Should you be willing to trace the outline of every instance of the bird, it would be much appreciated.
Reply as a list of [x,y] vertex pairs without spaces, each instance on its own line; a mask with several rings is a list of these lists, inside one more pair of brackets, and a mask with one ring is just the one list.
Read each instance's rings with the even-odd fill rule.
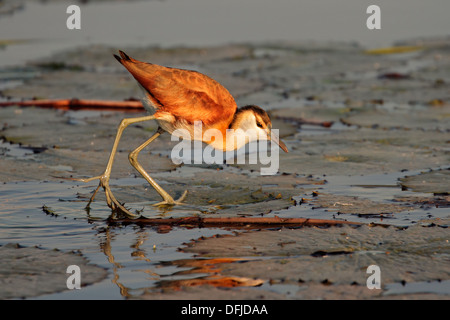
[[[179,199],[175,200],[146,172],[137,159],[140,152],[163,133],[167,132],[171,134],[178,129],[184,129],[190,132],[190,140],[199,139],[216,149],[226,151],[239,149],[242,145],[255,140],[270,140],[276,143],[283,151],[288,152],[286,145],[272,131],[272,126],[270,118],[266,111],[256,105],[249,105],[238,108],[234,98],[226,88],[217,81],[206,75],[196,71],[162,66],[157,64],[140,61],[129,56],[119,49],[120,56],[114,54],[115,59],[133,76],[144,93],[143,105],[149,115],[139,117],[122,119],[118,127],[113,146],[105,170],[101,175],[85,179],[75,179],[84,182],[88,182],[98,179],[100,183],[93,193],[88,203],[87,209],[94,199],[101,186],[105,192],[107,205],[115,212],[121,212],[130,217],[136,216],[117,200],[111,190],[109,182],[116,151],[123,132],[128,125],[151,120],[157,120],[158,128],[152,136],[129,154],[128,158],[131,164],[161,196],[163,200],[154,206],[170,206],[182,204],[187,194],[186,190]],[[201,121],[203,130],[214,129],[219,130],[227,139],[215,139],[193,136],[195,121]],[[249,130],[255,133],[239,144],[229,142],[235,140],[232,134],[238,135]],[[231,131],[231,140],[226,136]]]

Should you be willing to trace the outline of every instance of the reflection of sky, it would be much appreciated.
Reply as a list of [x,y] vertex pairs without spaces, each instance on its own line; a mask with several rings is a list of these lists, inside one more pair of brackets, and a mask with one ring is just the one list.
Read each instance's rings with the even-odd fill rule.
[[[27,2],[24,10],[9,16],[0,17],[0,40],[13,39],[30,39],[45,40],[45,44],[24,45],[20,53],[11,54],[12,48],[0,51],[0,55],[9,54],[7,58],[19,60],[33,55],[46,55],[49,50],[79,44],[140,45],[160,45],[165,46],[180,45],[213,45],[234,42],[278,40],[355,41],[370,48],[390,45],[397,40],[423,36],[440,36],[450,34],[450,0],[398,0],[394,1],[382,0],[277,0],[232,0],[222,1],[200,0],[167,0],[163,1],[113,2],[90,3],[81,6],[81,30],[67,30],[66,25],[67,14],[66,9],[70,2],[43,5],[38,2]],[[381,7],[381,30],[368,30],[366,26],[367,7],[373,3]]]

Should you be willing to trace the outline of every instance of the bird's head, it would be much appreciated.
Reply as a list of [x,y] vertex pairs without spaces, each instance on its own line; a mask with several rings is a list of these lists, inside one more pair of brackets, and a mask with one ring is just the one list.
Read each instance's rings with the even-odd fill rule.
[[236,130],[240,129],[246,132],[249,136],[249,141],[262,140],[270,140],[277,144],[283,151],[288,152],[288,150],[286,146],[272,130],[272,126],[270,118],[265,110],[257,106],[249,105],[238,109],[232,124],[231,124],[230,128]]

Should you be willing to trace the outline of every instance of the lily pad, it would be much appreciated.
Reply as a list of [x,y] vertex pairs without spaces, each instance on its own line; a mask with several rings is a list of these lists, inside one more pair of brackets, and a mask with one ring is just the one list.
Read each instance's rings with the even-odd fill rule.
[[100,267],[88,263],[87,259],[77,253],[54,250],[43,249],[35,247],[25,247],[15,244],[0,245],[0,288],[0,299],[24,298],[47,294],[68,290],[67,285],[67,279],[71,274],[66,272],[68,266],[73,265],[80,267],[81,273],[81,287],[86,286],[103,280],[107,276],[107,271]]
[[427,172],[422,173],[418,175],[413,176],[409,176],[399,179],[402,187],[403,188],[411,190],[415,192],[431,193],[436,194],[448,195],[450,192],[450,169],[442,169],[440,170],[434,170]]
[[382,216],[410,210],[413,208],[397,204],[387,203],[382,203],[356,197],[349,196],[337,195],[319,193],[311,202],[315,207],[322,208],[326,208],[330,211],[343,214],[372,215]]
[[[221,238],[210,238],[199,240],[184,247],[183,251],[194,253],[201,257],[231,257],[244,259],[237,263],[222,264],[221,275],[247,277],[251,276],[262,280],[269,279],[273,283],[294,284],[299,286],[296,298],[319,298],[324,296],[324,290],[328,292],[339,291],[338,296],[353,299],[360,298],[361,291],[368,293],[366,282],[369,275],[365,272],[370,265],[377,265],[381,268],[382,290],[375,295],[381,296],[386,285],[390,283],[398,283],[424,281],[435,279],[450,280],[448,234],[447,228],[448,220],[435,220],[434,227],[424,227],[419,224],[405,229],[400,229],[393,227],[372,227],[365,225],[358,227],[347,226],[328,228],[316,228],[284,229],[277,231],[262,231]],[[342,286],[348,286],[345,294],[341,293]],[[309,291],[309,287],[316,290]]]

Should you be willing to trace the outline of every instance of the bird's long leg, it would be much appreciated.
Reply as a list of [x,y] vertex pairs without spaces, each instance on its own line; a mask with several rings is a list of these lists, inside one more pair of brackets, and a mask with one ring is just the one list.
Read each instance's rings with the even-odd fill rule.
[[149,139],[129,154],[129,160],[131,164],[150,184],[160,195],[163,199],[165,200],[161,202],[154,205],[160,206],[163,205],[171,205],[180,204],[184,199],[187,193],[187,190],[183,194],[178,200],[174,200],[164,189],[157,184],[143,168],[137,160],[139,153],[152,142],[164,132],[161,128],[158,128],[158,131]]
[[82,182],[89,182],[98,179],[100,180],[99,186],[97,188],[94,192],[89,201],[87,207],[89,207],[91,202],[93,201],[96,195],[99,188],[102,187],[104,188],[106,196],[106,200],[109,207],[114,210],[119,210],[126,214],[131,216],[135,216],[120,204],[114,196],[110,188],[109,183],[112,167],[119,142],[122,134],[126,127],[130,125],[135,123],[142,122],[155,119],[151,114],[150,116],[139,117],[135,118],[126,118],[121,121],[118,127],[115,140],[111,152],[106,168],[103,174],[101,175],[86,179],[73,179]]

